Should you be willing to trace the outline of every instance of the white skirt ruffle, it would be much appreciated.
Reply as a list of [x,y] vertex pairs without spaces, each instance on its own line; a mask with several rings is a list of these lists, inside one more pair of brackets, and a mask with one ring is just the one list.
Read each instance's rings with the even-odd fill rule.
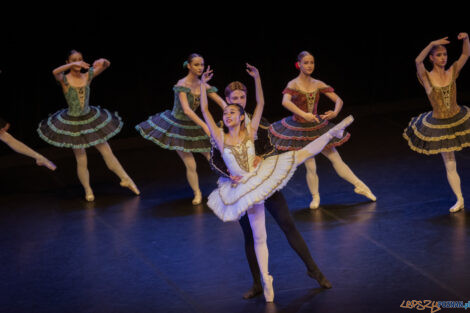
[[234,184],[231,180],[225,177],[218,178],[218,188],[213,191],[209,196],[207,204],[218,217],[225,222],[238,220],[245,212],[255,204],[261,203],[275,192],[283,188],[294,174],[297,167],[296,156],[296,151],[291,151],[270,157],[260,162],[257,168],[243,176],[241,180],[238,184]]

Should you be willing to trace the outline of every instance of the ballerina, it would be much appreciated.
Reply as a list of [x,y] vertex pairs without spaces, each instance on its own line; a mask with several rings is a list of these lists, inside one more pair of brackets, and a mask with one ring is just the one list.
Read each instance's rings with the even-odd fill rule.
[[[185,165],[187,180],[194,194],[192,205],[199,205],[202,201],[202,195],[199,186],[199,181],[196,166],[196,162],[193,153],[202,153],[206,159],[209,159],[209,154],[211,147],[209,136],[209,131],[206,125],[198,115],[194,112],[199,106],[200,98],[199,90],[201,82],[199,78],[204,70],[204,58],[200,55],[193,52],[183,64],[183,67],[187,69],[188,73],[185,77],[179,80],[173,88],[175,95],[173,109],[162,112],[149,117],[147,120],[139,124],[135,127],[145,139],[150,140],[165,149],[175,150]],[[207,91],[212,99],[224,109],[226,103],[217,94],[217,88],[208,86]]]
[[[272,142],[278,150],[298,150],[326,132],[335,125],[329,121],[338,115],[343,105],[342,99],[335,93],[333,88],[321,81],[311,77],[315,66],[313,54],[303,50],[298,56],[296,66],[300,71],[298,76],[289,82],[283,93],[282,105],[294,114],[270,125],[270,130]],[[365,196],[375,202],[376,198],[367,185],[359,179],[342,159],[335,147],[340,146],[350,138],[350,133],[345,133],[342,138],[334,138],[321,153],[329,159],[338,175],[354,186],[354,192]],[[316,170],[316,163],[314,158],[309,158],[305,163],[307,171],[306,180],[313,199],[308,206],[312,209],[317,209],[320,203],[319,180]],[[320,115],[317,114],[317,106],[320,94],[324,94],[335,103],[335,108]]]
[[222,128],[218,127],[208,109],[206,91],[206,83],[214,76],[209,67],[202,76],[201,93],[201,109],[212,138],[220,151],[231,176],[241,176],[237,183],[228,178],[221,177],[218,182],[218,188],[211,193],[208,200],[208,205],[219,218],[224,221],[235,221],[247,212],[253,234],[255,251],[261,274],[263,285],[263,291],[266,302],[272,302],[274,298],[273,279],[268,270],[268,250],[266,240],[266,233],[264,207],[264,200],[285,186],[294,173],[297,166],[321,151],[332,138],[343,136],[343,129],[354,120],[351,116],[346,119],[328,132],[298,151],[291,151],[269,157],[254,164],[255,157],[254,140],[256,135],[264,106],[264,99],[259,75],[255,79],[257,87],[257,105],[249,126],[244,124],[244,110],[239,104],[229,104],[224,108],[223,121],[228,130],[227,135]]
[[[458,106],[456,98],[456,80],[461,70],[470,56],[470,43],[467,33],[460,33],[457,38],[463,41],[462,55],[447,70],[447,52],[445,45],[450,43],[447,37],[431,42],[418,56],[415,61],[419,81],[424,88],[431,104],[433,110],[412,118],[408,126],[404,131],[403,136],[407,141],[410,148],[416,152],[428,155],[440,153],[443,159],[449,184],[457,199],[456,203],[448,210],[452,213],[464,209],[464,199],[462,195],[460,180],[456,164],[455,151],[459,151],[466,147],[470,146],[470,109],[466,106]],[[423,63],[428,55],[433,67],[432,71],[428,72]]]
[[[140,191],[114,155],[107,141],[121,130],[123,123],[117,113],[113,114],[106,109],[89,105],[90,85],[93,78],[99,75],[110,66],[110,62],[103,58],[95,61],[92,67],[83,60],[82,52],[71,50],[67,58],[66,64],[54,69],[52,73],[61,86],[68,105],[67,109],[59,110],[46,119],[41,121],[37,130],[40,137],[48,143],[57,147],[73,149],[77,164],[77,171],[78,177],[85,191],[85,201],[94,201],[95,198],[90,183],[87,161],[86,148],[94,146],[101,154],[108,168],[121,179],[120,186],[128,188],[139,196]],[[82,74],[82,69],[88,71]]]

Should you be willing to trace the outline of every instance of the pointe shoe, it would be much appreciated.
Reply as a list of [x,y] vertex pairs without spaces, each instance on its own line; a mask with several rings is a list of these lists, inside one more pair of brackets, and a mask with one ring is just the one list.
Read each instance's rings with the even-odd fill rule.
[[124,187],[128,188],[137,195],[140,195],[140,191],[139,190],[135,184],[130,178],[125,178],[127,179],[123,179],[120,183],[121,186]]
[[200,191],[196,192],[195,191],[195,195],[192,201],[193,206],[194,205],[198,205],[202,203],[202,195]]
[[376,197],[366,185],[361,185],[363,186],[356,186],[354,190],[355,193],[362,195],[366,197],[375,202],[376,201]]
[[40,158],[36,159],[36,164],[39,166],[44,166],[53,171],[56,169],[56,165],[46,158],[44,157],[38,157]]
[[267,302],[273,302],[274,298],[273,282],[273,278],[271,275],[267,275],[267,277],[263,278],[263,291],[266,303]]
[[312,200],[309,206],[311,210],[312,209],[317,209],[319,208],[320,198],[319,194],[315,194],[312,196]]
[[350,125],[354,120],[353,116],[351,115],[350,115],[344,119],[339,123],[329,130],[328,133],[334,137],[338,138],[342,138],[343,137],[344,129]]
[[88,202],[93,202],[95,199],[94,195],[92,194],[94,193],[90,193],[85,195],[85,200]]
[[307,272],[308,276],[309,276],[317,281],[321,287],[325,289],[329,289],[332,288],[332,285],[322,273],[318,270],[314,272],[308,271]]
[[464,200],[462,199],[458,199],[456,203],[448,210],[452,213],[453,213],[457,212],[463,209],[464,209]]
[[252,288],[243,294],[243,299],[250,299],[255,297],[259,295],[263,292],[263,289],[261,285],[256,283],[251,287]]

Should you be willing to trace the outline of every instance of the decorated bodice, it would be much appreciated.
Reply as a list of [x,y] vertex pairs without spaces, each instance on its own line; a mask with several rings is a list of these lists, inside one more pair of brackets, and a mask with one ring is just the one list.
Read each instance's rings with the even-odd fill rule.
[[222,157],[225,163],[230,174],[234,176],[242,176],[254,170],[253,163],[254,159],[256,156],[255,151],[255,147],[253,142],[246,133],[244,140],[240,143],[236,145],[231,145],[224,143]]
[[90,110],[89,104],[90,88],[90,84],[93,77],[94,71],[93,67],[90,67],[88,73],[88,78],[85,86],[77,87],[70,85],[65,74],[63,77],[63,81],[66,87],[64,91],[65,98],[68,105],[68,115],[73,116],[80,116],[88,114]]
[[[290,88],[286,88],[283,92],[283,94],[291,94],[291,101],[299,108],[305,112],[314,114],[315,116],[317,113],[317,107],[319,99],[320,93],[334,92],[333,88],[329,86],[325,86],[327,87],[318,88],[311,92],[306,92],[296,89]],[[301,122],[308,122],[299,116],[294,114],[294,120]]]
[[[456,114],[461,110],[457,104],[456,89],[456,80],[458,76],[457,65],[458,64],[454,63],[451,70],[452,74],[451,82],[446,86],[442,87],[434,86],[431,81],[429,74],[426,70],[425,73],[425,78],[428,82],[432,89],[430,93],[427,95],[432,107],[433,107],[433,112],[432,116],[435,118],[450,118]],[[423,83],[420,79],[420,82],[423,86]]]
[[[190,106],[191,110],[195,111],[199,107],[200,103],[200,95],[197,95],[191,92],[191,89],[187,87],[174,85],[173,89],[175,94],[174,97],[174,103],[172,111],[172,115],[177,118],[181,120],[190,120],[190,118],[184,113],[181,102],[179,98],[179,93],[182,92],[186,93],[187,98],[189,106]],[[212,87],[206,90],[207,93],[213,93],[217,92],[217,87]]]

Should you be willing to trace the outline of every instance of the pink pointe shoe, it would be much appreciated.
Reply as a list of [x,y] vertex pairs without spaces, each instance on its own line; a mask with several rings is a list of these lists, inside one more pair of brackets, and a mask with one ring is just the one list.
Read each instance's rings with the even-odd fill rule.
[[341,138],[343,137],[344,129],[350,125],[354,120],[353,116],[351,115],[350,115],[344,119],[339,123],[329,130],[328,133],[332,136],[337,138]]

